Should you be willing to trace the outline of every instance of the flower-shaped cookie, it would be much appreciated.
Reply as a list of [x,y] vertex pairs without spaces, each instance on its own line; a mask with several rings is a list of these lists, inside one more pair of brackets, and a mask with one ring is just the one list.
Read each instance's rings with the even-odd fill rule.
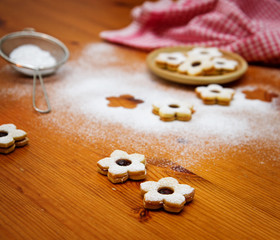
[[171,99],[161,102],[154,103],[152,106],[153,106],[153,113],[160,116],[160,119],[164,121],[172,121],[176,119],[182,121],[186,121],[190,120],[194,111],[193,107],[190,103],[173,99]]
[[152,209],[158,209],[162,207],[167,211],[172,212],[179,212],[183,209],[186,202],[192,201],[194,196],[195,192],[194,188],[190,187],[189,185],[183,184],[179,184],[175,178],[169,177],[160,179],[158,182],[152,181],[147,181],[140,184],[141,193],[144,197],[143,202],[145,208]]
[[224,88],[221,86],[217,84],[211,84],[206,87],[201,86],[196,88],[195,91],[197,93],[198,97],[202,99],[205,104],[214,104],[216,103],[222,105],[229,105],[231,100],[232,100],[235,93],[236,92],[232,89],[228,88]]
[[187,52],[187,55],[190,57],[209,58],[208,59],[215,57],[219,57],[223,55],[222,54],[218,49],[214,47],[211,48],[197,47]]
[[19,145],[17,144],[21,145],[21,143],[27,141],[26,132],[22,130],[16,129],[16,126],[13,124],[2,124],[4,125],[0,125],[0,153],[5,153],[5,154],[9,153],[15,149],[15,146]]
[[178,72],[182,74],[186,74],[192,76],[204,75],[211,71],[214,67],[214,64],[210,59],[206,58],[197,57],[193,56],[186,59],[186,61],[179,66],[177,70],[178,70]]
[[214,68],[217,70],[234,71],[236,68],[238,64],[238,62],[234,60],[230,60],[225,58],[219,57],[220,58],[215,58],[212,60],[214,64]]
[[158,66],[162,68],[167,68],[167,69],[172,71],[176,71],[178,66],[186,60],[186,56],[183,53],[179,52],[172,52],[170,53],[161,53],[156,57],[155,61]]
[[145,156],[140,154],[135,153],[130,155],[123,151],[119,150],[115,150],[109,157],[102,159],[97,162],[98,172],[104,175],[107,175],[109,180],[113,183],[121,183],[126,181],[127,179],[138,180],[144,179],[146,176],[146,166],[145,168],[146,163]]

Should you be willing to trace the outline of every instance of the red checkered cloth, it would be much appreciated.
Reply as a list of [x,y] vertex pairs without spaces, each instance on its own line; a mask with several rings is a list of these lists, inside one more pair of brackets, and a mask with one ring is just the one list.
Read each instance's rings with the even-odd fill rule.
[[134,8],[132,11],[133,22],[127,27],[121,30],[105,31],[101,32],[100,36],[104,39],[113,42],[149,51],[161,47],[184,45],[214,46],[229,51],[235,52],[241,55],[250,62],[280,63],[280,2],[276,0],[180,0],[176,1],[166,0],[162,0],[157,2],[146,2],[141,6]]

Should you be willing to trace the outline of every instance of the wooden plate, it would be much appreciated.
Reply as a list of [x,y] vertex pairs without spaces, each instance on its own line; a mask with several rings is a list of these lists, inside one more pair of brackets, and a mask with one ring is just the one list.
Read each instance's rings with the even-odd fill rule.
[[160,68],[156,65],[155,60],[159,53],[168,52],[181,52],[185,53],[193,48],[195,48],[192,46],[188,47],[173,47],[161,48],[153,51],[148,55],[147,60],[147,64],[149,69],[156,75],[168,80],[180,83],[194,85],[202,85],[214,83],[221,84],[230,82],[239,79],[246,71],[248,67],[247,63],[240,55],[233,53],[224,51],[219,49],[223,54],[226,58],[230,58],[238,62],[238,66],[236,70],[232,72],[221,75],[213,76],[190,76],[176,72],[168,71],[170,70]]

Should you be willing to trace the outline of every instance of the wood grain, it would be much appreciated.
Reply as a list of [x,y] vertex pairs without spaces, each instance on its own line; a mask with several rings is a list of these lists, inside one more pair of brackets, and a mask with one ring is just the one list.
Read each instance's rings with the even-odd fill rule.
[[[88,121],[83,116],[71,115],[66,111],[56,109],[44,116],[33,111],[31,106],[31,87],[30,79],[8,70],[6,61],[0,58],[0,88],[6,92],[0,95],[0,124],[13,123],[28,133],[30,144],[7,155],[0,155],[0,239],[231,239],[280,239],[280,192],[279,188],[280,178],[279,142],[274,140],[261,139],[242,145],[233,147],[225,143],[208,149],[207,154],[194,149],[189,155],[200,164],[179,163],[170,159],[180,158],[180,152],[152,135],[136,133],[132,130],[119,125],[92,122],[88,123],[104,131],[107,137],[100,136],[96,142],[80,134],[80,126]],[[54,1],[42,0],[34,1],[0,0],[0,36],[29,27],[56,37],[66,44],[71,53],[70,61],[76,59],[86,44],[101,41],[98,34],[103,30],[123,28],[131,22],[130,11],[135,6],[140,5],[143,1],[123,1],[71,0]],[[157,180],[162,177],[171,176],[175,177],[182,183],[189,184],[197,190],[194,201],[187,205],[180,214],[172,214],[162,211],[150,211],[143,208],[138,181],[128,181],[123,184],[111,184],[107,178],[96,171],[96,162],[118,148],[131,153],[139,151],[147,157],[148,180]],[[251,65],[245,76],[240,80],[228,86],[240,87],[252,84],[259,86],[265,82],[269,93],[273,88],[276,92],[280,92],[280,69]],[[120,55],[127,57],[126,66],[132,61],[145,61],[146,53],[120,46],[114,46]],[[30,88],[30,92],[23,98],[12,97],[13,87]],[[61,74],[49,76],[47,83],[48,89],[56,88]],[[149,139],[150,145],[142,145],[134,138],[121,139],[120,132],[125,136],[133,136],[138,139]],[[66,126],[67,121],[52,126],[51,119],[73,119],[71,126]],[[176,141],[181,148],[187,145],[188,141],[171,136],[169,141]],[[274,97],[271,103],[276,111],[280,110],[279,95]],[[158,79],[159,84],[181,88],[188,90],[193,88],[163,82]],[[55,102],[55,95],[50,91],[50,99]],[[166,149],[160,153],[157,149]]]

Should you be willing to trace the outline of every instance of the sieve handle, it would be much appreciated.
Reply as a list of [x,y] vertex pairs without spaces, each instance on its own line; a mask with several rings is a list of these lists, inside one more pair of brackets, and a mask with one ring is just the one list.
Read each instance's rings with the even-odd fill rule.
[[[42,113],[49,113],[51,110],[51,108],[48,96],[45,88],[43,79],[40,72],[38,70],[34,70],[33,79],[33,94],[32,98],[33,102],[33,106],[36,111]],[[45,110],[39,109],[36,105],[36,88],[37,76],[39,80],[42,88],[46,103],[47,107],[47,109]]]

